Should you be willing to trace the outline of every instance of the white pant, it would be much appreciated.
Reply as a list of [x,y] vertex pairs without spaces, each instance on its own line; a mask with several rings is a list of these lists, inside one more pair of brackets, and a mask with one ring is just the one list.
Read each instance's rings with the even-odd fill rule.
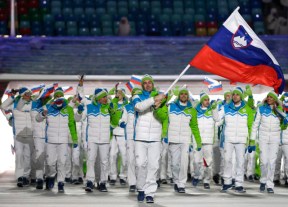
[[266,184],[267,188],[274,188],[274,184],[273,182],[275,170],[276,162],[279,146],[279,144],[265,143],[260,141],[259,143],[260,153],[260,161],[261,175],[260,182]]
[[[95,171],[95,181],[98,183],[100,183],[101,177],[101,166],[100,153],[98,149],[98,152],[96,156],[97,156],[95,162],[95,169],[94,167]],[[108,171],[106,172],[104,173],[107,173],[107,177],[108,175]],[[108,165],[109,167],[109,162]],[[106,169],[108,170],[108,168]],[[109,161],[109,158],[108,159]]]
[[285,177],[287,182],[288,182],[288,145],[286,144],[287,145],[282,145],[282,151],[284,155],[285,164],[284,165],[284,173],[285,171],[284,176]]
[[245,144],[239,143],[234,144],[229,142],[225,142],[224,147],[224,171],[223,176],[224,180],[224,184],[229,185],[233,184],[232,183],[233,169],[233,154],[235,150],[236,162],[236,163],[235,168],[236,166],[235,186],[238,187],[243,186],[244,178],[244,172],[245,152]]
[[[213,150],[213,145],[211,144],[203,144],[202,147],[201,151],[196,151],[195,149],[194,160],[195,158],[194,165],[195,163],[194,167],[195,173],[194,178],[199,179],[202,173],[203,175],[203,182],[206,183],[210,184],[210,183],[212,176]],[[205,161],[202,159],[205,159],[207,166],[203,163]]]
[[15,156],[16,154],[15,161],[15,175],[16,179],[23,176],[27,178],[31,177],[30,176],[31,171],[31,167],[32,149],[34,148],[34,144],[33,139],[32,137],[18,137],[14,140],[15,152]]
[[127,157],[128,175],[128,181],[130,186],[132,185],[136,185],[136,176],[135,167],[136,169],[135,162],[135,141],[133,140],[127,140]]
[[126,145],[126,141],[124,136],[117,136],[113,135],[113,137],[110,143],[111,148],[110,149],[110,179],[112,180],[116,180],[117,178],[117,161],[118,153],[120,150],[121,158],[121,167],[119,176],[121,180],[122,179],[126,180],[127,176],[127,164]]
[[68,144],[67,145],[67,155],[65,165],[65,177],[67,178],[71,178],[72,176],[72,144],[70,143]]
[[246,156],[246,165],[245,163],[246,169],[246,173],[247,177],[252,176],[254,176],[255,172],[255,162],[256,164],[255,157],[255,151],[252,151],[250,154],[247,149]]
[[154,197],[154,195],[157,189],[157,185],[156,181],[157,175],[159,169],[159,165],[161,150],[161,142],[151,142],[135,141],[136,166],[137,187],[138,191],[144,191],[145,195]]
[[72,179],[78,179],[79,177],[83,177],[83,165],[84,153],[84,149],[82,149],[81,145],[76,146],[78,147],[72,149]]
[[282,165],[281,167],[283,156],[284,156],[282,148],[282,147],[280,144],[276,160],[275,171],[274,176],[274,180],[280,180],[281,178],[281,173]]
[[161,157],[160,162],[160,179],[163,179],[172,178],[171,165],[171,154],[169,152],[168,147],[168,143],[165,143],[163,140],[162,143]]
[[171,154],[171,167],[173,179],[175,184],[180,188],[185,188],[185,186],[187,179],[187,174],[189,159],[189,144],[183,143],[169,143],[169,154]]
[[36,178],[39,179],[43,179],[44,175],[45,160],[46,156],[46,146],[45,139],[43,138],[34,138],[35,154],[34,154],[36,162],[35,164],[36,170]]
[[223,177],[224,171],[224,148],[219,148],[220,152],[220,169],[219,174],[222,178]]
[[218,141],[216,145],[216,143],[214,144],[213,145],[213,175],[220,175],[221,155]]
[[189,166],[189,171],[191,175],[191,177],[194,177],[195,173],[194,168],[194,151],[192,147],[193,146],[189,146],[189,164],[188,168]]
[[60,182],[64,182],[66,173],[65,170],[65,165],[67,157],[68,151],[68,145],[66,142],[65,144],[61,143],[53,144],[55,143],[47,143],[46,146],[46,161],[48,169],[47,176],[50,177],[55,177],[55,176],[57,172],[57,181]]
[[101,167],[100,179],[100,183],[106,183],[108,178],[109,157],[109,151],[110,145],[109,143],[105,144],[100,144],[89,142],[88,143],[87,165],[87,169],[86,180],[88,180],[94,182],[95,178],[95,163],[97,156],[99,150],[100,165]]

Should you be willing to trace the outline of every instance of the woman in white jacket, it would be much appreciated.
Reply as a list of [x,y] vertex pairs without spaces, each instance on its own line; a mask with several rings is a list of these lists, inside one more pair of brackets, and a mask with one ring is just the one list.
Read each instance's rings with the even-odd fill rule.
[[27,186],[29,183],[29,178],[31,170],[31,159],[32,149],[34,148],[34,144],[32,134],[32,126],[30,112],[31,112],[32,104],[31,97],[32,93],[27,87],[22,87],[19,91],[19,95],[15,99],[16,91],[6,100],[5,100],[1,106],[1,109],[7,111],[12,108],[13,120],[13,128],[15,139],[15,150],[16,158],[15,169],[15,173],[17,180],[17,186],[20,187]]
[[273,91],[269,92],[265,101],[263,105],[258,108],[255,119],[253,124],[251,136],[251,140],[255,140],[257,135],[257,131],[259,130],[259,137],[260,159],[261,174],[260,183],[260,192],[264,192],[267,186],[267,193],[274,193],[274,185],[273,181],[278,150],[280,142],[280,135],[281,131],[280,124],[280,120],[275,112],[275,108],[278,107],[281,111],[282,107],[280,105],[276,106],[277,102],[278,102],[278,98],[277,94]]

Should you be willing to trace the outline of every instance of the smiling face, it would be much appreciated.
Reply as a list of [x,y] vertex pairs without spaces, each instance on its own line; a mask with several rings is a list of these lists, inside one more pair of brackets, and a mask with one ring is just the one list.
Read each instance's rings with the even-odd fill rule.
[[120,90],[118,90],[116,96],[117,94],[117,96],[120,102],[121,101],[122,101],[124,97],[123,96],[123,92]]
[[241,102],[241,98],[239,94],[235,93],[233,93],[232,98],[232,99],[234,103],[235,104],[239,104]]
[[101,98],[97,101],[101,104],[105,104],[104,105],[108,103],[108,99],[107,96],[105,96]]
[[145,91],[151,92],[153,89],[153,84],[151,80],[144,80],[143,83],[143,87]]
[[273,97],[269,96],[268,95],[266,101],[267,99],[267,104],[270,105],[274,105],[276,101],[275,101]]
[[210,103],[210,99],[209,98],[205,98],[202,103],[202,106],[206,108],[208,107]]
[[179,94],[179,98],[182,103],[186,103],[187,102],[189,97],[187,93],[185,92],[183,92]]

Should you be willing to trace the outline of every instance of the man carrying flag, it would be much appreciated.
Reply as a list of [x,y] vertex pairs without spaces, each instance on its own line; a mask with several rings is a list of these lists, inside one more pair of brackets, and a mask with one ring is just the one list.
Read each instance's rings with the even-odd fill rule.
[[[156,90],[154,86],[154,81],[150,75],[145,75],[142,79],[142,87],[143,91],[142,94],[136,95],[133,101],[134,109],[136,114],[135,127],[135,147],[136,167],[136,171],[138,195],[138,201],[143,202],[146,195],[146,203],[154,203],[154,196],[157,189],[156,176],[157,178],[157,172],[159,169],[159,165],[161,149],[162,122],[157,115],[155,108],[161,107],[162,101],[167,97],[163,94],[159,94]],[[159,109],[161,113],[161,108]]]

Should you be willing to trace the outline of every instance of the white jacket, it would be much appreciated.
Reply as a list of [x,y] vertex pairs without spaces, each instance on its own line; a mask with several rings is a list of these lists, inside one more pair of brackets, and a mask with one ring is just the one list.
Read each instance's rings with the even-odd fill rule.
[[41,121],[43,122],[38,122],[36,119],[36,115],[37,117],[38,113],[42,113],[43,110],[41,101],[39,100],[35,100],[37,101],[33,101],[32,103],[31,118],[32,122],[33,138],[40,138],[44,139],[45,138],[46,120]]
[[238,143],[242,143],[245,144],[250,135],[249,133],[251,129],[253,121],[254,116],[251,108],[242,101],[240,106],[239,107],[235,107],[233,102],[231,101],[229,104],[223,105],[219,111],[217,109],[213,110],[213,114],[214,120],[218,121],[217,122],[225,124],[224,132],[225,142],[234,143],[234,144]]
[[[48,104],[46,106],[48,112],[46,117],[44,117],[41,112],[40,114],[39,112],[35,119],[39,122],[43,122],[46,118],[46,134],[45,138],[47,143],[70,143],[70,134],[77,137],[77,135],[74,117],[73,108],[68,105],[61,110],[54,108],[52,105]],[[69,120],[69,116],[74,119],[73,120]],[[73,130],[73,132],[70,131]]]
[[284,130],[282,130],[281,135],[281,144],[286,145],[288,145],[288,128]]
[[92,103],[86,106],[84,111],[80,114],[77,112],[75,115],[75,119],[77,122],[83,120],[87,118],[86,135],[86,141],[89,142],[101,144],[108,143],[110,143],[110,116],[108,108],[109,108],[109,105],[102,107],[103,105],[99,104],[95,105],[96,104]]
[[[168,107],[169,116],[168,135],[168,139],[169,143],[188,143],[188,144],[192,143],[192,131],[190,125],[191,119],[193,118],[197,119],[196,114],[197,114],[195,110],[192,106],[190,102],[188,102],[187,106],[183,106],[182,110],[179,106],[179,101],[171,103]],[[193,117],[192,112],[193,109],[195,112],[195,117]],[[198,133],[199,135],[199,130]]]
[[260,106],[257,110],[256,116],[253,124],[251,136],[251,140],[255,140],[257,135],[257,131],[259,130],[259,142],[270,143],[276,143],[280,144],[280,137],[281,133],[280,122],[279,118],[276,116],[269,105],[265,103],[264,105]]
[[27,103],[22,98],[18,99],[14,99],[13,97],[10,97],[4,101],[1,106],[1,110],[2,109],[6,111],[10,109],[11,109],[11,105],[13,105],[12,109],[13,119],[13,128],[14,134],[16,137],[28,137],[28,138],[32,137],[32,129],[31,116],[30,114],[32,106],[32,101],[31,101]]
[[132,104],[133,103],[128,103],[130,104],[125,105],[122,116],[119,122],[119,124],[123,124],[126,125],[125,128],[125,135],[127,140],[133,140],[134,138],[134,129],[135,117],[134,108]]
[[208,108],[207,110],[201,108],[201,104],[198,104],[196,107],[197,113],[197,117],[198,125],[201,137],[202,143],[203,144],[212,144],[214,143],[215,131],[215,123],[214,119],[212,115],[212,110]]
[[143,93],[139,95],[136,95],[133,100],[134,109],[136,113],[135,130],[135,140],[140,141],[161,141],[162,128],[162,124],[161,121],[157,120],[155,116],[154,115],[152,107],[154,104],[154,99],[153,97],[149,97],[150,93],[143,91]]

